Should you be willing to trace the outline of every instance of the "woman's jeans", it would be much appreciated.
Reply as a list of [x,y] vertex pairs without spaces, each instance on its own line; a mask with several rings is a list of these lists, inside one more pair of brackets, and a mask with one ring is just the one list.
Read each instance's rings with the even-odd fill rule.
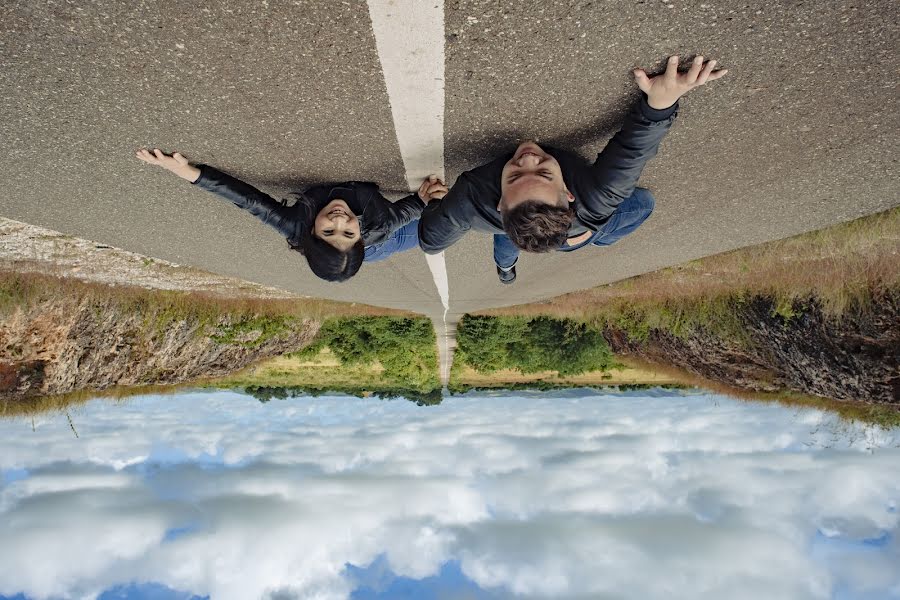
[[417,219],[398,229],[389,237],[381,242],[365,248],[364,262],[374,262],[383,260],[395,253],[402,252],[418,246],[418,219]]
[[[644,188],[635,188],[632,194],[622,202],[604,225],[587,240],[574,246],[562,246],[556,250],[563,252],[570,252],[588,245],[599,246],[607,246],[612,244],[636,230],[651,214],[655,205],[655,201],[650,191]],[[494,258],[496,265],[507,270],[516,263],[519,253],[519,248],[515,246],[505,234],[494,234]]]

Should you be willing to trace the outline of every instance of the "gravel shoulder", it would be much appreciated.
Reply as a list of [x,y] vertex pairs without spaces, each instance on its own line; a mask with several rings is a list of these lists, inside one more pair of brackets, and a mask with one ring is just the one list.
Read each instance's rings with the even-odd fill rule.
[[224,276],[61,233],[56,231],[0,217],[0,269],[13,271],[46,274],[115,286],[134,286],[151,289],[210,293],[227,297],[240,297],[272,299],[296,299],[308,297],[232,277]]

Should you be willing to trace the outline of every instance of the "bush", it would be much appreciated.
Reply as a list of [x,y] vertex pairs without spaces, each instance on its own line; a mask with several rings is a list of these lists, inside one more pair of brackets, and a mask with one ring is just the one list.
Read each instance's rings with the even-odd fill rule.
[[502,369],[516,369],[523,373],[534,373],[544,371],[555,371],[562,375],[575,375],[586,372],[611,368],[615,363],[609,346],[599,330],[570,319],[556,319],[548,317],[490,317],[466,315],[459,324],[457,331],[457,360],[461,360],[476,370],[489,373]]
[[306,358],[314,356],[324,347],[328,347],[343,365],[368,364],[378,361],[384,368],[384,379],[405,389],[428,390],[439,387],[437,370],[438,360],[435,334],[430,320],[423,318],[403,318],[379,316],[375,317],[357,317],[330,319],[323,324],[315,341],[309,346],[291,356]]

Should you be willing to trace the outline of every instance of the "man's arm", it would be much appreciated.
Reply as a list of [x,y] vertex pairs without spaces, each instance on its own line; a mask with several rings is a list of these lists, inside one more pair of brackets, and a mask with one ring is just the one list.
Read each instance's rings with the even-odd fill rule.
[[419,244],[421,249],[428,254],[437,254],[451,246],[464,236],[471,226],[472,209],[471,204],[471,187],[464,174],[456,182],[442,200],[429,202],[421,215],[418,228]]
[[677,103],[664,110],[655,110],[649,106],[646,98],[642,98],[629,114],[623,127],[609,142],[600,154],[591,169],[596,193],[580,198],[579,217],[589,227],[594,228],[604,221],[624,199],[632,194],[645,166],[657,153],[659,145],[677,116]]
[[249,184],[207,165],[192,165],[181,153],[175,153],[170,156],[155,148],[153,152],[143,149],[138,151],[137,157],[145,162],[160,166],[205,190],[213,193],[229,201],[257,217],[264,223],[274,228],[287,238],[291,238],[296,234],[297,221],[294,207],[285,206],[268,195]]
[[711,60],[704,65],[702,56],[696,56],[689,71],[678,73],[679,56],[669,57],[666,72],[651,79],[643,69],[634,69],[636,83],[644,94],[641,100],[630,113],[624,126],[610,141],[598,157],[592,168],[597,193],[582,199],[578,217],[591,228],[599,227],[624,199],[632,194],[646,163],[655,156],[662,140],[672,125],[677,114],[678,99],[690,90],[723,76],[728,70],[713,71],[717,61]]

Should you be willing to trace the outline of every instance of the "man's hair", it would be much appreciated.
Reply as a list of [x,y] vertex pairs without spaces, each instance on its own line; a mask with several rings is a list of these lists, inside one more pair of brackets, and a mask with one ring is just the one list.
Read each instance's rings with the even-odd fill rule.
[[313,273],[320,278],[332,282],[342,282],[354,276],[359,270],[364,259],[365,249],[362,239],[358,241],[346,251],[341,251],[310,232],[301,239],[298,246],[288,240],[290,247],[304,255]]
[[501,211],[503,227],[513,244],[522,250],[529,252],[542,253],[551,251],[561,247],[565,242],[568,236],[568,230],[574,218],[574,211],[568,202],[564,205],[553,205],[537,200],[526,200],[508,210]]

